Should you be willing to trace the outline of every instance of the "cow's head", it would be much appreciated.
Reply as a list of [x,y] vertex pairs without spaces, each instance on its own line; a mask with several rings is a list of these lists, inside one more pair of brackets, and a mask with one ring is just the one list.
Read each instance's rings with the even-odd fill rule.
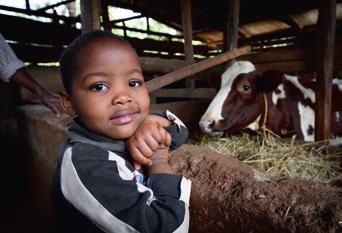
[[237,61],[223,73],[221,80],[221,87],[217,94],[210,104],[206,112],[201,118],[199,124],[202,132],[218,136],[222,135],[224,131],[232,133],[245,128],[250,128],[255,130],[255,124],[263,112],[264,108],[264,97],[263,93],[274,90],[280,83],[282,79],[282,76],[272,71],[261,73],[256,70],[253,64],[247,61]]

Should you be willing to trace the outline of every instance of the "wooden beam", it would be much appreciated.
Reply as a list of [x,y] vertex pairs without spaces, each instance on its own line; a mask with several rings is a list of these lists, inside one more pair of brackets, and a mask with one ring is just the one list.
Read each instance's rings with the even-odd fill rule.
[[43,12],[39,12],[34,10],[30,10],[13,7],[6,6],[0,5],[0,10],[10,11],[13,12],[17,13],[21,13],[32,16],[32,15],[37,16],[49,18],[56,20],[62,20],[69,23],[79,22],[79,18],[77,17],[70,17],[59,15],[52,14]]
[[99,30],[100,28],[100,15],[101,9],[100,0],[80,0],[81,12],[82,32],[83,33],[95,30]]
[[[168,52],[169,54],[182,53],[184,52],[183,48],[183,43],[179,42],[170,41],[170,42],[161,41],[157,41],[152,39],[144,39],[130,38],[126,38],[133,46],[138,52],[141,51],[146,50],[153,51]],[[208,47],[201,45],[196,45],[198,46],[194,46],[195,52],[197,54],[203,55],[204,56],[206,55],[208,51]]]
[[[309,71],[314,72],[316,69],[317,63],[315,46],[312,44],[307,44],[306,48],[281,48],[269,50],[264,52],[260,52],[248,54],[241,57],[241,60],[246,60],[250,61],[257,66],[258,69],[264,70],[271,69],[275,69],[280,70],[284,72],[296,72]],[[341,63],[342,61],[342,44],[336,44],[335,48],[334,57],[334,67],[337,71],[342,69]]]
[[172,83],[182,79],[189,76],[193,75],[204,70],[223,63],[230,60],[250,52],[251,48],[250,46],[246,46],[221,54],[213,58],[211,58],[192,64],[188,66],[167,74],[151,80],[145,83],[147,87],[150,92],[158,89]]
[[[192,23],[192,12],[191,7],[192,5],[191,0],[181,0],[181,4],[182,22],[183,29],[184,43],[184,48],[185,60],[193,63],[194,61],[194,50],[192,42],[193,38]],[[186,82],[186,87],[189,88],[195,88],[195,81],[192,79],[187,79]]]
[[184,45],[185,58],[186,60],[194,62],[194,58],[193,55],[194,55],[192,42],[193,38],[192,33],[192,19],[191,4],[191,0],[181,0],[182,23],[183,27]]
[[238,47],[238,34],[239,18],[240,4],[240,0],[229,0],[228,3],[228,12],[224,30],[224,38],[223,51],[229,51]]
[[51,23],[41,22],[20,17],[5,15],[0,15],[0,22],[6,22],[6,27],[2,27],[1,30],[2,35],[8,40],[18,41],[20,43],[27,44],[32,43],[36,44],[53,45],[64,45],[69,43],[80,34],[80,30],[71,27],[66,24],[57,24]]
[[[169,38],[182,38],[182,36],[180,35],[174,35],[166,33],[160,32],[150,31],[141,29],[133,28],[122,26],[117,25],[111,21],[110,23],[113,28],[115,28],[125,30],[136,32],[145,33],[147,34],[161,36]],[[120,21],[124,24],[125,21]]]
[[30,4],[29,0],[25,0],[26,5],[26,9],[29,10],[31,10]]
[[161,97],[180,98],[190,98],[207,99],[211,99],[216,95],[217,91],[215,88],[184,88],[182,89],[159,89],[152,92],[151,95],[154,97]]
[[328,139],[330,137],[331,127],[331,115],[332,93],[332,79],[334,63],[334,44],[336,20],[336,0],[320,0],[319,8],[318,29],[317,40],[318,44],[317,55],[317,81],[318,87],[316,93],[316,102],[315,133],[315,139],[316,141]]
[[130,17],[119,19],[110,21],[113,25],[117,23],[121,23],[125,21],[133,20],[134,19],[138,19],[146,16],[143,15],[141,14],[139,15],[138,15]]
[[108,5],[107,1],[101,1],[102,13],[102,21],[103,27],[105,31],[111,31],[111,27],[112,29],[110,22],[108,11]]
[[49,47],[35,46],[19,44],[10,44],[10,45],[13,49],[18,57],[25,62],[36,63],[57,62],[58,62],[59,59],[64,49],[62,46]]
[[143,72],[151,72],[164,73],[168,73],[186,66],[191,64],[188,62],[183,60],[177,59],[165,59],[161,58],[145,57],[139,57],[139,59]]
[[38,12],[43,12],[49,9],[51,9],[57,7],[61,5],[63,5],[67,4],[71,2],[73,2],[76,0],[64,0],[66,1],[59,2],[55,4],[49,5],[48,6],[35,10]]

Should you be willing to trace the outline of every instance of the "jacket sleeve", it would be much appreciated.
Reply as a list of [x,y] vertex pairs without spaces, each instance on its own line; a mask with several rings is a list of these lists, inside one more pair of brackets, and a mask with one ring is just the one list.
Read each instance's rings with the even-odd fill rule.
[[170,126],[165,128],[170,134],[172,138],[172,141],[170,146],[170,150],[175,150],[186,142],[188,138],[188,130],[185,125],[178,117],[168,110],[160,112],[152,114],[157,115],[165,118],[172,122]]
[[182,177],[168,174],[154,174],[149,178],[146,186],[135,181],[134,174],[127,166],[126,161],[121,157],[109,151],[99,149],[98,147],[92,145],[77,143],[73,147],[66,150],[63,157],[60,170],[60,179],[62,193],[67,201],[71,203],[75,208],[89,219],[104,232],[187,232],[189,224],[189,216],[188,209],[191,185],[190,181]]

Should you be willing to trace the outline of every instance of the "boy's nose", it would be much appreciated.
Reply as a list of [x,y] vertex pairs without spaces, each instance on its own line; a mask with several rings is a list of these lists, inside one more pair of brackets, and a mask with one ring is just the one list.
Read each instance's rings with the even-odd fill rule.
[[133,102],[132,101],[132,99],[128,96],[117,96],[113,98],[112,103],[114,105],[123,105],[129,103]]

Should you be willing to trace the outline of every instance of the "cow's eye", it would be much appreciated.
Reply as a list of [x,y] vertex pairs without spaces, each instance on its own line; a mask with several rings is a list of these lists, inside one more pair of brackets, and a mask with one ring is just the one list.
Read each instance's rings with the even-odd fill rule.
[[238,89],[241,94],[249,94],[251,91],[251,86],[249,82],[244,82],[240,84],[239,89]]
[[241,95],[246,96],[250,96],[252,92],[252,88],[251,84],[249,80],[240,80],[240,81],[237,86],[237,90],[240,94]]
[[249,91],[250,87],[250,85],[246,84],[242,86],[243,91],[246,91],[244,92]]

